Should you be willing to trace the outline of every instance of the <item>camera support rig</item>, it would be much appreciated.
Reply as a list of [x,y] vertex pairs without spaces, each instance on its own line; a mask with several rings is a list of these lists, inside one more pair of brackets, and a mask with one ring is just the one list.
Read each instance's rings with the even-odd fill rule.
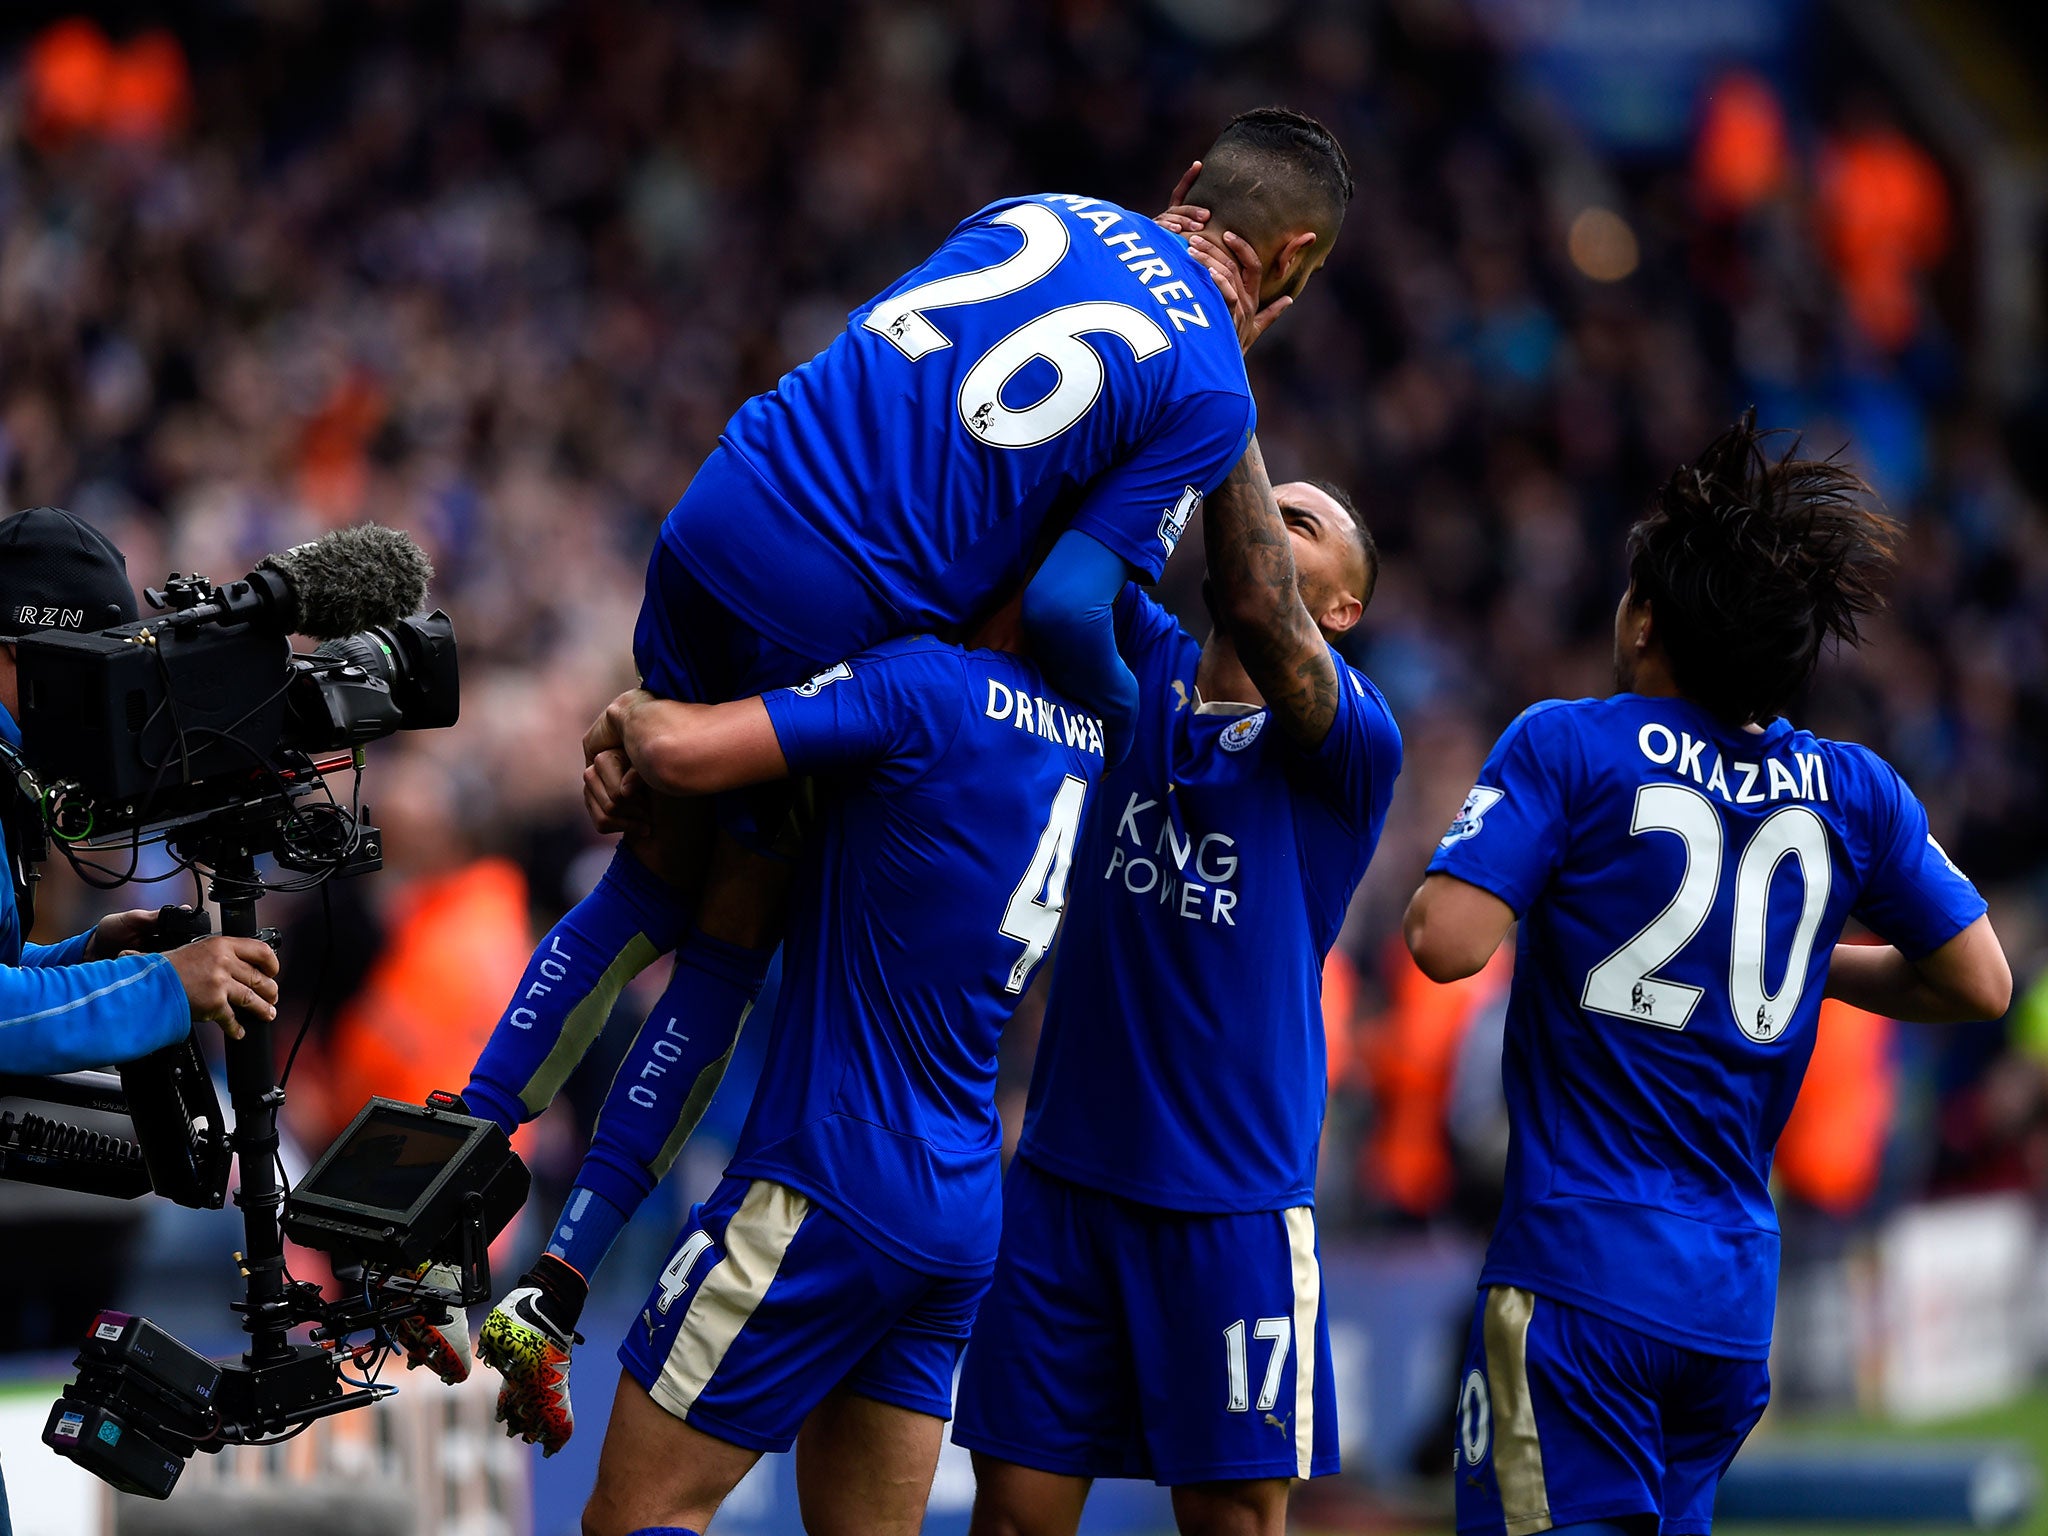
[[[51,1408],[44,1443],[125,1491],[166,1498],[193,1451],[271,1443],[320,1418],[372,1404],[398,1388],[344,1375],[345,1365],[390,1348],[389,1326],[412,1317],[446,1323],[450,1310],[488,1298],[488,1242],[524,1201],[528,1176],[499,1129],[462,1113],[453,1097],[438,1095],[424,1107],[375,1099],[307,1174],[309,1215],[294,1215],[281,1176],[278,1118],[285,1096],[276,1071],[272,1022],[237,1007],[243,1037],[225,1041],[226,1072],[235,1128],[227,1139],[240,1173],[233,1198],[243,1222],[242,1299],[230,1303],[250,1341],[238,1361],[209,1362],[143,1318],[102,1311],[76,1361],[80,1374]],[[225,935],[275,940],[258,922],[258,855],[280,852],[280,813],[302,789],[295,787],[188,823],[169,834],[179,858],[207,870]],[[284,1261],[284,1230],[296,1222],[295,1236],[329,1251],[343,1294],[331,1301],[315,1283],[292,1279]],[[391,1162],[402,1162],[435,1198],[379,1203],[360,1177],[364,1163]],[[363,873],[382,867],[376,830],[358,819],[351,845],[327,866],[335,874]],[[420,1279],[421,1255],[452,1262],[460,1275],[456,1290],[437,1288]],[[312,1323],[305,1342],[293,1342],[291,1332]]]

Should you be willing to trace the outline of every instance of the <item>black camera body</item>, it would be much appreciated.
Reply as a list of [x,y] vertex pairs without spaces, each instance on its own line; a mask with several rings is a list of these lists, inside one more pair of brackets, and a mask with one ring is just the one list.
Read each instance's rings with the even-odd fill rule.
[[[309,654],[293,654],[286,636],[256,617],[180,623],[202,605],[192,602],[167,614],[89,633],[50,631],[24,636],[17,645],[24,758],[45,788],[52,832],[68,840],[95,838],[188,819],[265,794],[301,760],[346,751],[397,731],[453,725],[459,708],[459,678],[452,624],[440,610],[326,642]],[[170,602],[212,590],[188,578],[170,588]]]

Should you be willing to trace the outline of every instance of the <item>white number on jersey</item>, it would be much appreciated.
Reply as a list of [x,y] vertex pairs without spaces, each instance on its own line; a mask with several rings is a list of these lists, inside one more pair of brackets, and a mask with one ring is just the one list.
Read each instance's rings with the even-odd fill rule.
[[699,1230],[692,1233],[687,1241],[673,1255],[660,1276],[660,1294],[656,1308],[665,1316],[674,1303],[688,1287],[690,1275],[698,1260],[711,1245],[713,1240],[708,1232]]
[[[1060,307],[1025,323],[984,352],[963,377],[955,404],[962,423],[982,441],[1006,449],[1030,448],[1047,442],[1074,426],[1099,398],[1106,375],[1101,355],[1081,337],[1097,332],[1118,335],[1141,361],[1172,345],[1164,330],[1140,309],[1110,301],[1091,301]],[[991,220],[1018,229],[1025,239],[1021,249],[995,266],[933,279],[882,302],[862,324],[914,361],[953,344],[927,317],[924,311],[994,300],[1020,291],[1050,274],[1069,250],[1069,232],[1060,216],[1041,204],[1024,203],[1002,211]],[[1052,365],[1058,380],[1042,400],[1018,410],[1002,404],[1002,391],[1018,372],[1038,358]]]
[[[1272,1410],[1278,1399],[1282,1375],[1291,1344],[1291,1320],[1286,1317],[1259,1318],[1253,1323],[1252,1336],[1272,1343],[1256,1406],[1262,1412]],[[1236,1413],[1246,1412],[1250,1406],[1245,1320],[1238,1320],[1225,1329],[1228,1411]]]
[[1065,904],[1070,870],[1087,789],[1085,780],[1068,774],[1056,793],[1048,819],[1024,873],[1009,900],[998,932],[1025,945],[1006,982],[1007,992],[1021,993],[1054,939]]
[[[1824,825],[1807,806],[1787,806],[1768,817],[1751,838],[1736,871],[1729,966],[1729,1001],[1736,1023],[1752,1038],[1767,1044],[1780,1035],[1801,1001],[1812,950],[1831,890],[1832,868]],[[1581,996],[1584,1008],[1673,1030],[1685,1028],[1703,992],[1656,974],[1694,939],[1715,903],[1724,859],[1725,831],[1720,815],[1703,796],[1684,786],[1656,782],[1638,788],[1631,824],[1632,836],[1658,831],[1679,836],[1686,851],[1686,869],[1669,903],[1645,928],[1588,973]],[[1779,992],[1769,992],[1765,978],[1770,886],[1780,862],[1794,857],[1801,875],[1802,906]]]

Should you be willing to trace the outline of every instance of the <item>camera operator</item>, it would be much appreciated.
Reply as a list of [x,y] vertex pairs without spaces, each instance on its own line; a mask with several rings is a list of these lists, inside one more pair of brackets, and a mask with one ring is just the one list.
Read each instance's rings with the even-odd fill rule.
[[[181,1039],[194,1021],[213,1020],[239,1038],[234,1006],[271,1019],[277,1014],[276,957],[266,944],[254,938],[207,937],[165,954],[140,953],[153,939],[159,916],[157,909],[132,910],[105,917],[93,928],[53,945],[26,944],[13,882],[0,881],[0,1071],[29,1074],[53,1073],[130,1061]],[[96,630],[138,617],[123,555],[99,531],[66,511],[44,506],[0,519],[0,739],[18,757],[21,743],[15,640],[42,629]],[[0,783],[0,798],[10,803],[0,823],[11,858],[20,852],[20,817],[38,814],[23,795]]]

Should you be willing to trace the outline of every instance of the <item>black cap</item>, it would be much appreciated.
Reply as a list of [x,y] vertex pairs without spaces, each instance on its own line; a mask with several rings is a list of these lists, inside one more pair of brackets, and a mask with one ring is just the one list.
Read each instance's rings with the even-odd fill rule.
[[100,531],[66,510],[40,506],[0,519],[0,640],[50,629],[90,631],[137,619],[139,613],[123,555]]

